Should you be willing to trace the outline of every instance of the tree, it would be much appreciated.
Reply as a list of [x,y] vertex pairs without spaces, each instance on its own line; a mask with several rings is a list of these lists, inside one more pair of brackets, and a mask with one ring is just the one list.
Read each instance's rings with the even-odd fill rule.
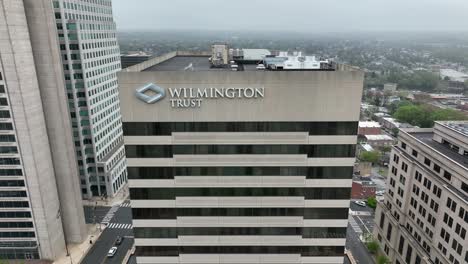
[[372,208],[375,209],[377,205],[377,201],[375,197],[368,197],[367,200],[367,205]]
[[374,163],[378,163],[381,157],[380,152],[376,151],[366,151],[361,153],[359,158],[361,161]]
[[434,111],[431,115],[431,119],[434,121],[439,121],[458,120],[467,120],[468,118],[468,116],[462,112],[450,109],[441,109]]
[[389,264],[391,263],[389,259],[385,256],[383,255],[379,255],[377,258],[377,264]]
[[367,249],[368,249],[370,253],[375,254],[378,252],[379,248],[379,243],[374,240],[373,240],[367,243]]

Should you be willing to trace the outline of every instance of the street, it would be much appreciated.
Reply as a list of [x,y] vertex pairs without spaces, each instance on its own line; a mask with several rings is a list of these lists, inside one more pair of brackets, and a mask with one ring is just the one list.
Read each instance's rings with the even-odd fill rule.
[[[100,214],[95,218],[105,222],[109,221],[105,229],[95,244],[90,250],[81,263],[84,264],[122,264],[124,258],[128,251],[132,249],[133,241],[132,221],[131,214],[131,209],[128,200],[119,206],[110,207],[97,207],[96,210]],[[118,246],[118,249],[116,253],[113,257],[107,257],[107,253],[114,243],[118,236],[124,237],[122,244]],[[103,209],[107,208],[107,212]]]
[[350,210],[349,223],[347,233],[347,237],[346,248],[351,251],[355,259],[359,263],[375,263],[371,256],[366,247],[360,240],[360,235],[370,233],[372,233],[373,228],[374,224],[374,211],[372,208],[360,206],[351,201]]

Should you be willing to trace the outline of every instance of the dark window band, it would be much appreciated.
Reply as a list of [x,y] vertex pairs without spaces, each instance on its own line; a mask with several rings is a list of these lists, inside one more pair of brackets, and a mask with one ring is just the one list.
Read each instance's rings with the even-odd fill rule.
[[357,135],[358,122],[123,122],[123,130],[125,136],[143,136],[170,135],[175,132],[307,132],[311,135]]
[[29,212],[0,212],[0,218],[31,218],[31,213]]
[[26,191],[0,191],[0,197],[27,197]]
[[299,216],[305,219],[348,219],[348,208],[132,208],[133,219],[175,219],[178,217],[205,217],[209,216],[230,217],[236,217],[240,216],[245,217],[257,217],[272,216],[276,217],[281,216]]
[[346,228],[308,227],[229,227],[190,227],[184,228],[178,227],[140,227],[132,229],[136,238],[176,238],[179,236],[301,236],[304,238],[346,238]]
[[174,179],[175,176],[304,176],[308,179],[351,179],[353,172],[353,167],[128,167],[128,179]]
[[349,200],[351,188],[325,188],[322,187],[318,188],[130,188],[130,196],[132,200],[147,199],[174,199],[177,197],[186,197],[191,196],[204,197],[247,196],[280,196],[289,197],[296,196],[303,197],[306,199],[344,199]]
[[22,222],[17,221],[13,222],[0,222],[0,228],[31,228],[33,227],[33,223],[31,222]]
[[336,246],[137,246],[135,254],[137,256],[179,256],[179,254],[301,254],[301,256],[344,256],[344,247]]
[[0,238],[14,238],[19,237],[17,238],[23,237],[27,237],[32,238],[30,237],[35,237],[35,233],[33,232],[0,232]]
[[127,158],[166,158],[173,157],[173,155],[234,155],[239,154],[250,155],[265,155],[272,154],[279,155],[302,154],[312,157],[355,157],[355,144],[351,145],[125,145]]

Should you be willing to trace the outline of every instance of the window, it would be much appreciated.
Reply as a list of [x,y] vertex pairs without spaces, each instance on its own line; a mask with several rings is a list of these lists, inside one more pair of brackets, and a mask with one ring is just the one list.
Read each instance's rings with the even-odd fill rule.
[[387,233],[386,237],[389,242],[391,239],[392,232],[392,228],[393,228],[390,222],[389,221],[387,228]]
[[433,195],[434,193],[439,199],[441,196],[441,188],[437,187],[439,186],[434,185],[433,191]]
[[407,172],[408,169],[408,165],[406,163],[402,162],[402,166],[401,167],[404,172]]
[[449,227],[452,227],[453,223],[453,218],[451,217],[446,213],[445,212],[443,220],[445,224],[446,223]]
[[468,184],[467,184],[464,182],[463,181],[461,187],[462,191],[465,191],[463,192],[468,193]]
[[438,173],[440,173],[441,169],[440,166],[434,163],[434,165],[433,170]]
[[397,165],[399,162],[399,156],[395,154],[393,158],[393,160]]
[[412,255],[412,250],[413,250],[411,246],[408,244],[406,253],[405,262],[408,264],[410,264],[411,259]]
[[454,212],[456,211],[457,203],[454,201],[449,197],[448,196],[446,206]]
[[429,190],[431,189],[431,187],[432,183],[429,179],[425,178],[424,179],[423,185]]
[[383,229],[384,228],[385,216],[385,215],[382,211],[380,221],[380,228]]
[[0,93],[5,93],[5,86],[0,84]]
[[422,180],[422,174],[418,171],[416,171],[415,174],[415,179],[419,182],[423,181]]
[[0,106],[8,106],[8,103],[6,98],[0,98]]
[[418,155],[418,152],[417,151],[413,149],[412,151],[412,155],[415,157],[419,156]]
[[404,238],[401,234],[399,242],[398,251],[400,255],[403,255],[404,242]]
[[407,147],[406,143],[402,142],[401,143],[401,148],[405,150],[406,150],[406,145]]
[[431,161],[427,158],[424,158],[424,164],[427,164],[425,165],[430,166],[431,165]]

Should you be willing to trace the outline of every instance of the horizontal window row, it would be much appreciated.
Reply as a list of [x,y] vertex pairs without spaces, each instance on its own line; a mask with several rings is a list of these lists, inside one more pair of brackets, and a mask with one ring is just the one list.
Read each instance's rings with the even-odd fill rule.
[[14,247],[21,248],[36,248],[37,246],[37,242],[35,241],[0,241],[0,248],[2,248],[2,252],[5,248],[16,248]]
[[307,132],[311,135],[357,135],[358,122],[123,122],[124,135],[129,136],[142,136],[165,135],[170,135],[176,132]]
[[0,180],[0,187],[24,187],[25,185],[25,184],[23,180]]
[[173,155],[227,155],[246,154],[261,155],[274,154],[279,155],[302,154],[306,155],[309,157],[354,157],[355,153],[355,145],[125,145],[127,158],[166,158],[173,157]]
[[29,207],[29,202],[27,201],[0,201],[0,208],[25,208]]
[[16,142],[15,136],[13,135],[0,135],[0,142]]
[[27,197],[27,195],[26,191],[6,191],[0,190],[0,197]]
[[0,165],[20,165],[20,159],[18,158],[0,158]]
[[184,228],[180,227],[139,227],[133,229],[136,238],[176,238],[180,236],[301,236],[304,238],[346,238],[346,228],[308,227],[226,227],[188,227]]
[[0,218],[31,218],[31,213],[29,212],[4,212],[0,211]]
[[0,154],[14,154],[18,153],[18,151],[17,147],[11,146],[0,146]]
[[174,179],[175,176],[304,176],[308,179],[351,179],[353,172],[353,167],[127,167],[129,179]]
[[280,188],[273,188],[268,188],[130,188],[130,197],[135,200],[144,199],[175,199],[178,197],[187,197],[192,196],[203,197],[250,196],[256,196],[275,197],[279,196],[284,197],[303,197],[306,199],[341,199],[350,200],[350,188]]
[[0,110],[0,118],[11,118],[10,112],[7,110]]
[[33,227],[33,223],[31,222],[17,222],[19,221],[11,222],[7,222],[3,221],[1,222],[0,223],[0,228],[31,228]]
[[299,254],[302,256],[344,256],[344,247],[330,246],[137,246],[135,254],[137,256],[179,256],[179,254]]
[[23,174],[22,175],[22,170],[20,169],[0,169],[0,176],[22,176]]
[[35,233],[33,232],[0,232],[0,238],[30,238],[35,237]]
[[207,217],[211,216],[224,217],[270,217],[293,216],[303,217],[305,219],[348,219],[348,208],[132,208],[133,219],[175,219],[178,217]]
[[10,123],[0,122],[0,130],[13,130],[13,127],[12,123]]
[[38,250],[39,251],[37,247],[33,248],[24,248],[20,247],[16,248],[11,247],[7,248],[2,248],[2,250],[0,250],[0,259],[5,260],[11,259],[12,260],[23,259],[27,257],[29,259],[39,259],[40,257]]

